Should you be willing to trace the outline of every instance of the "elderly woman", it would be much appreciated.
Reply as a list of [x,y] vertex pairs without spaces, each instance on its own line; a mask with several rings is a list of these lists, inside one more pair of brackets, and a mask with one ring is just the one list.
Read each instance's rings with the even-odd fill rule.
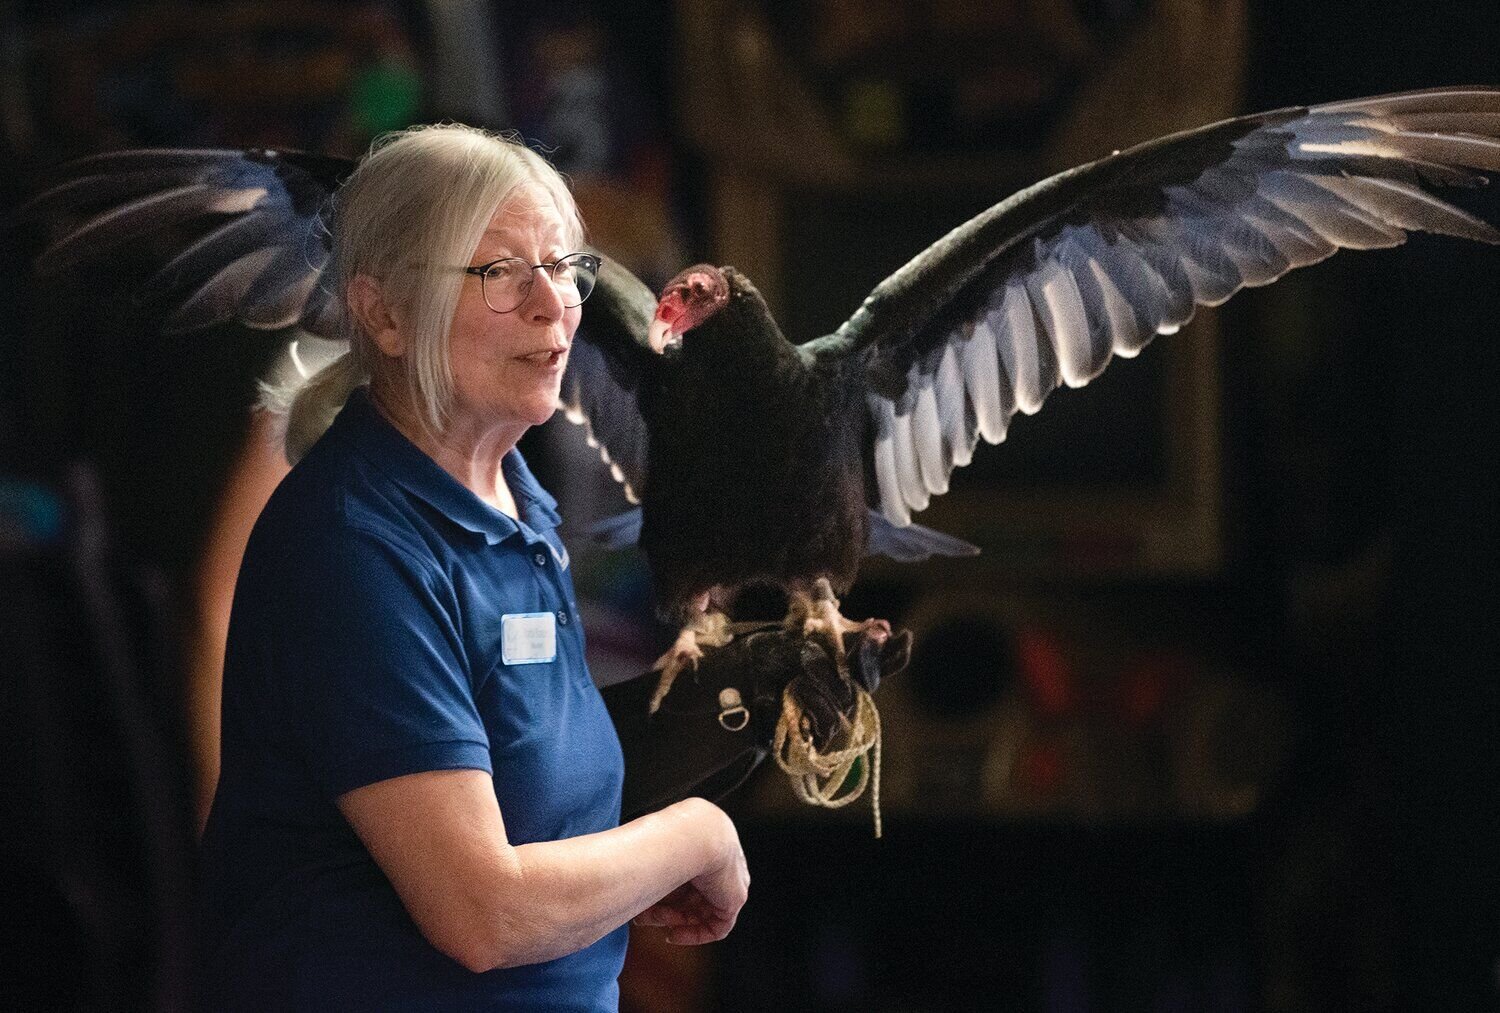
[[222,774],[203,840],[201,989],[210,1009],[614,1010],[628,920],[666,927],[670,941],[698,944],[724,937],[745,900],[749,878],[734,826],[719,808],[695,798],[619,826],[622,762],[617,736],[589,675],[554,501],[534,480],[515,445],[524,432],[553,414],[569,348],[598,263],[578,250],[582,230],[568,190],[547,163],[526,148],[466,127],[438,126],[406,132],[376,147],[336,196],[332,275],[353,350],[296,392],[290,432],[307,431],[342,402],[336,418],[274,493],[250,537],[234,599],[224,678]]

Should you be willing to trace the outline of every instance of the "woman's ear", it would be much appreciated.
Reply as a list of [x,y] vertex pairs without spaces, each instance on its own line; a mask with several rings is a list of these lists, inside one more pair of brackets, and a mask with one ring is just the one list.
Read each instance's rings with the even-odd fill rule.
[[400,329],[395,315],[386,302],[377,282],[366,274],[357,274],[349,283],[346,295],[348,308],[361,328],[375,343],[386,356],[394,358],[404,355],[406,351],[406,340]]

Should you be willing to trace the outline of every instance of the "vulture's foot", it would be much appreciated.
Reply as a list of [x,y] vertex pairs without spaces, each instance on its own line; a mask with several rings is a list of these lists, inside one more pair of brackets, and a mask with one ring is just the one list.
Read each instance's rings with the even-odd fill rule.
[[729,630],[728,616],[721,612],[706,612],[696,616],[682,629],[674,643],[655,663],[652,670],[661,672],[659,682],[649,704],[649,713],[656,713],[676,678],[685,668],[696,669],[703,655],[703,647],[722,647],[734,639]]
[[826,578],[818,578],[814,584],[812,593],[793,591],[790,596],[789,612],[784,624],[792,630],[800,623],[804,638],[819,632],[832,643],[840,670],[844,670],[846,662],[846,637],[864,635],[878,645],[884,644],[891,634],[890,624],[884,619],[853,621],[841,615],[839,602]]

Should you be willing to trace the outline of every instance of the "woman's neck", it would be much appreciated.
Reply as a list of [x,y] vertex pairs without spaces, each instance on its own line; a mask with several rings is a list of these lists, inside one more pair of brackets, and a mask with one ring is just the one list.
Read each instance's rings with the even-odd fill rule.
[[502,461],[523,435],[527,427],[523,425],[482,427],[472,419],[461,417],[452,419],[441,433],[434,433],[404,401],[372,386],[371,399],[380,413],[411,442],[460,483],[485,502],[514,518],[518,517],[517,504],[505,480]]

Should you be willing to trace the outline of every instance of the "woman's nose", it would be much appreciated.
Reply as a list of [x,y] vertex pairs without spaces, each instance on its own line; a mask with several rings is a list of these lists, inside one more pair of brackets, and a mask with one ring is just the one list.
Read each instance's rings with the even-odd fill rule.
[[534,318],[550,320],[560,318],[566,309],[566,304],[550,270],[541,264],[533,268],[540,276],[534,279],[528,298],[529,308]]

